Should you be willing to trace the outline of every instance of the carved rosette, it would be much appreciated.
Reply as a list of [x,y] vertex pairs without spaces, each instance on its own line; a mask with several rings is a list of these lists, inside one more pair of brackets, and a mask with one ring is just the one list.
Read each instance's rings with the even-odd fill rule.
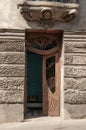
[[57,2],[41,1],[30,1],[26,0],[28,1],[26,2],[21,5],[19,5],[20,11],[20,12],[23,16],[27,22],[32,21],[38,22],[39,23],[38,25],[43,27],[45,28],[52,27],[55,21],[68,22],[72,20],[78,13],[79,4],[77,3],[63,3]]

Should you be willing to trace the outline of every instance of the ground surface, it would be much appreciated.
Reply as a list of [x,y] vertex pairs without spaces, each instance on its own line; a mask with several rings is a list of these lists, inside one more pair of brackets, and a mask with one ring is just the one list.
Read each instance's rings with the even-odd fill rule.
[[61,120],[55,117],[42,117],[38,118],[33,118],[26,120],[26,122],[11,123],[1,124],[0,125],[0,130],[86,130],[86,120]]

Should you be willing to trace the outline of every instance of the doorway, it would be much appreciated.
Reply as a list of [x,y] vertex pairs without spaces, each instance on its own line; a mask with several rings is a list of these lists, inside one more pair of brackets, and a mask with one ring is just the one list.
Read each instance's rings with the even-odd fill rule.
[[43,115],[48,116],[60,116],[60,89],[61,73],[60,68],[61,64],[60,64],[62,45],[62,40],[63,32],[61,31],[38,31],[26,30],[26,45],[27,59],[26,66],[27,64],[26,75],[26,91],[27,95],[25,95],[26,110],[26,114],[27,114],[30,116],[39,116]]
[[28,57],[27,63],[28,61],[27,65],[27,69],[28,73],[26,74],[28,74],[27,79],[27,104],[28,114],[32,116],[37,116],[42,115],[42,55],[37,54],[29,51],[27,51],[27,59]]

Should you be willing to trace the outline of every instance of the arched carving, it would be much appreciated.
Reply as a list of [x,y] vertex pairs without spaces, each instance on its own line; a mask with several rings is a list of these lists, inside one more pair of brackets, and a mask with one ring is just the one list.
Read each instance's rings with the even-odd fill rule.
[[30,34],[25,37],[27,37],[26,40],[26,45],[28,50],[35,53],[42,55],[48,55],[56,52],[59,51],[60,45],[62,38],[60,34],[54,35],[52,33],[47,35],[44,33],[40,34],[40,33],[34,35],[34,33],[28,33]]
[[48,50],[40,50],[30,47],[28,47],[27,50],[28,50],[35,53],[42,55],[49,55],[54,53],[60,50],[56,47],[52,49]]

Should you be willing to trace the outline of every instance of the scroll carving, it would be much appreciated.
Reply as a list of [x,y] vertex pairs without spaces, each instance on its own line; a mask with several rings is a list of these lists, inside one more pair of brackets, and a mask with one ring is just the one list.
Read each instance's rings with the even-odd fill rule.
[[[57,0],[57,2],[44,1],[31,1],[27,0],[27,1],[20,5],[19,4],[20,12],[27,22],[32,21],[34,21],[38,23],[38,26],[41,26],[45,28],[52,27],[54,25],[55,21],[67,22],[72,20],[78,13],[79,3],[78,5],[77,0],[65,0],[66,1],[60,0],[63,2],[58,2],[59,1]],[[75,1],[73,4],[72,1]],[[68,1],[68,3],[66,2]]]

